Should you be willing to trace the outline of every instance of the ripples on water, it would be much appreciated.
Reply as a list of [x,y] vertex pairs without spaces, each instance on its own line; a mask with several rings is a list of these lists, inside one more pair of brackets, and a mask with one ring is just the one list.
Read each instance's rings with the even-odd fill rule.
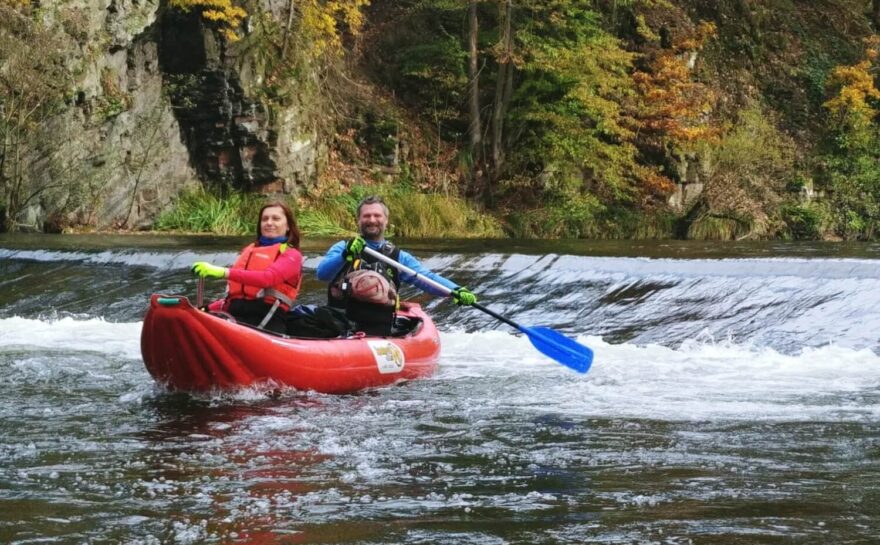
[[[576,256],[564,243],[550,256],[504,251],[449,250],[425,260],[431,267],[476,289],[487,305],[523,323],[551,325],[595,349],[597,363],[583,376],[544,358],[527,342],[479,313],[431,301],[442,334],[443,356],[439,373],[431,379],[348,397],[285,391],[273,398],[257,390],[197,397],[166,393],[153,384],[139,357],[140,322],[149,292],[194,292],[187,269],[192,260],[232,261],[236,244],[222,241],[202,252],[172,248],[0,249],[0,543],[397,543],[423,544],[579,543],[873,543],[880,529],[878,502],[880,331],[877,313],[880,274],[872,257],[684,258],[679,247],[670,258]],[[321,285],[307,284],[305,302],[321,302]],[[307,267],[314,268],[320,253],[307,251]]]

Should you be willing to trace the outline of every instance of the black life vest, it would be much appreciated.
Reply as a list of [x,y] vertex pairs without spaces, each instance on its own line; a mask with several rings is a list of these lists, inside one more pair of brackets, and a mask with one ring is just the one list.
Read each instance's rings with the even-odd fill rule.
[[[359,329],[369,334],[378,335],[389,335],[392,326],[396,309],[393,307],[360,301],[350,296],[345,277],[349,273],[356,270],[367,269],[376,271],[388,279],[399,292],[400,285],[399,270],[367,254],[363,254],[352,262],[347,262],[329,285],[328,290],[328,306],[344,309],[348,318],[356,323]],[[400,250],[390,242],[386,242],[378,251],[395,261],[399,261]]]

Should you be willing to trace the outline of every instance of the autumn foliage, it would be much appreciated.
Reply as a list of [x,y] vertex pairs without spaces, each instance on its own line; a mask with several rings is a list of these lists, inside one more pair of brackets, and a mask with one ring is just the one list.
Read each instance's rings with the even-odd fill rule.
[[234,42],[240,39],[237,30],[248,14],[244,9],[238,6],[231,0],[169,0],[169,5],[187,12],[193,9],[199,9],[203,18],[219,25],[221,33],[230,41]]
[[645,132],[647,136],[677,144],[708,138],[718,132],[706,122],[706,117],[711,111],[714,104],[714,95],[708,87],[693,80],[693,68],[689,64],[708,39],[716,34],[715,24],[703,23],[697,28],[696,32],[682,37],[669,48],[660,48],[648,55],[645,69],[635,71],[632,76],[637,93],[632,112],[638,130]]
[[875,85],[875,75],[878,70],[877,61],[880,54],[880,36],[874,36],[866,40],[866,48],[864,60],[852,66],[838,66],[832,72],[827,85],[834,95],[823,104],[837,122],[844,122],[860,126],[866,126],[875,118],[878,112],[877,107],[880,100],[880,92]]
[[316,57],[326,53],[337,55],[342,55],[342,34],[345,29],[355,36],[360,30],[364,22],[363,8],[369,4],[369,0],[303,0],[297,4],[301,19],[300,24],[300,30],[306,37],[311,38],[311,56]]

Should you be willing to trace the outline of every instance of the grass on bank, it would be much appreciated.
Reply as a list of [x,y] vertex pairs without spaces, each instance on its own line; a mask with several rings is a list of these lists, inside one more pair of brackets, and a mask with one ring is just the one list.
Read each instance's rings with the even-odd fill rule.
[[[356,229],[355,216],[357,205],[364,196],[375,194],[384,198],[390,210],[389,235],[410,238],[490,238],[504,236],[498,221],[477,211],[461,198],[434,193],[420,193],[405,186],[375,185],[359,185],[351,187],[348,192],[317,197],[312,200],[296,202],[293,198],[280,197],[294,210],[302,235],[308,237],[347,236]],[[197,190],[182,194],[172,209],[160,215],[154,225],[154,230],[195,233],[210,233],[220,235],[250,235],[254,233],[259,209],[268,201],[275,198],[257,194],[232,193],[224,197],[204,190]]]
[[[496,218],[480,213],[461,198],[433,193],[420,193],[406,186],[390,185],[355,185],[344,193],[328,194],[297,202],[291,198],[283,198],[294,210],[304,237],[348,237],[356,230],[355,215],[357,205],[366,195],[382,195],[391,210],[389,236],[409,238],[494,238],[506,236],[521,238],[655,239],[734,240],[751,234],[755,226],[746,221],[708,215],[700,217],[682,227],[682,216],[666,211],[644,214],[625,209],[584,209],[569,202],[531,209],[507,211],[504,230]],[[154,225],[156,231],[252,236],[255,231],[256,216],[263,204],[274,197],[257,194],[232,193],[224,197],[201,189],[182,194],[172,209],[160,215]],[[801,240],[820,239],[829,222],[827,209],[811,204],[791,204],[783,208],[782,221],[785,231],[774,235],[787,239]]]

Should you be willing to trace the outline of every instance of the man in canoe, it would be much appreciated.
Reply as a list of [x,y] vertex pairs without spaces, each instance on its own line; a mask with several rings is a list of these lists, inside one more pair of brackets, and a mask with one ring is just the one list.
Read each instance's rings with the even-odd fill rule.
[[317,267],[317,278],[328,283],[328,306],[344,309],[348,318],[356,323],[360,331],[373,335],[390,335],[398,302],[397,293],[402,282],[413,285],[426,292],[436,296],[447,295],[435,288],[363,252],[364,248],[368,247],[407,267],[422,276],[432,279],[452,290],[451,296],[458,305],[472,305],[478,300],[467,287],[462,287],[423,267],[419,261],[409,253],[398,248],[384,238],[389,218],[389,211],[381,197],[371,196],[361,201],[357,209],[357,222],[359,234],[352,239],[339,241],[331,247]]

